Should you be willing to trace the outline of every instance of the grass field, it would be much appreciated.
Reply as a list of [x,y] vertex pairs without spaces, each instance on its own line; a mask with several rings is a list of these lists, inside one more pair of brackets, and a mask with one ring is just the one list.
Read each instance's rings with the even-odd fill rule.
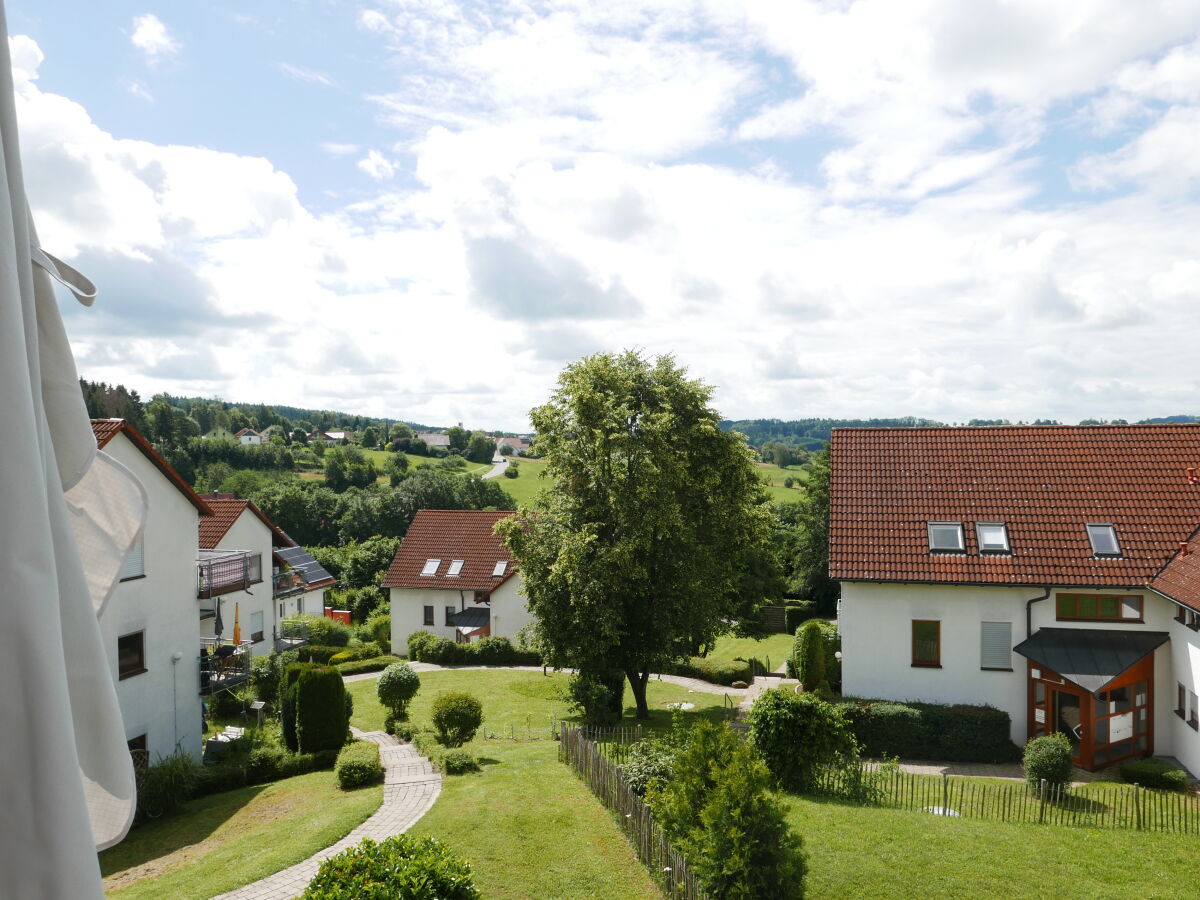
[[771,669],[774,670],[790,656],[794,639],[790,634],[771,634],[761,640],[746,638],[738,638],[728,634],[720,638],[708,655],[708,659],[731,662],[739,657],[747,660],[755,656],[765,663],[769,660]]
[[1195,836],[1162,836],[1145,832],[1001,823],[938,817],[918,812],[856,807],[832,801],[787,797],[790,825],[803,836],[810,859],[807,900],[861,897],[901,900],[919,896],[925,900],[957,900],[961,898],[1011,898],[1017,900],[1040,897],[1083,898],[1177,898],[1197,895],[1194,879]]
[[513,458],[519,465],[519,476],[514,479],[501,476],[496,480],[506,492],[510,494],[518,505],[531,503],[535,493],[546,482],[539,476],[546,469],[546,463],[541,460],[521,458]]
[[260,879],[300,861],[340,839],[380,807],[383,789],[378,785],[351,791],[339,790],[332,770],[312,773],[261,786],[243,788],[190,801],[175,812],[136,827],[123,842],[99,854],[108,900],[202,900]]
[[[790,466],[783,468],[772,464],[758,463],[756,467],[756,472],[763,481],[772,500],[776,502],[793,502],[799,500],[803,494],[803,486],[805,479],[805,470],[803,466]],[[789,488],[784,487],[784,480],[792,477],[796,486]]]
[[[394,454],[385,450],[359,448],[366,457],[375,463],[376,467],[382,472],[386,463]],[[451,470],[459,474],[474,474],[481,475],[491,469],[492,463],[479,464],[467,461],[465,468]],[[408,459],[410,470],[423,465],[433,464],[439,462],[435,458],[404,453],[400,454]],[[304,480],[324,482],[324,475],[323,471],[302,471],[298,473],[300,478]],[[378,483],[388,483],[388,476],[382,475],[377,479]]]

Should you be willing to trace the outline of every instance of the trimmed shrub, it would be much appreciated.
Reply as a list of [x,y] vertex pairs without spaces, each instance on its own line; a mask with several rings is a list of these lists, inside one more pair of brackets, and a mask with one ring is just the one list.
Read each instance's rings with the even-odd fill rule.
[[780,785],[789,790],[803,792],[812,788],[822,766],[846,766],[858,764],[858,747],[852,731],[841,710],[811,693],[798,694],[779,688],[764,691],[754,703],[749,716],[749,741]]
[[617,673],[578,672],[570,677],[567,688],[567,699],[572,709],[579,713],[586,725],[600,727],[615,725],[621,720],[623,709],[624,675]]
[[447,747],[459,747],[471,740],[482,723],[482,708],[479,700],[468,692],[440,692],[433,701],[431,720],[440,743]]
[[644,796],[652,785],[661,785],[670,777],[676,751],[666,742],[652,738],[637,741],[629,748],[624,761],[617,765],[632,791],[639,796]]
[[251,750],[248,756],[246,766],[246,779],[248,784],[260,784],[276,780],[280,777],[280,769],[289,754],[284,748],[272,746],[261,746]]
[[1120,775],[1124,781],[1146,787],[1174,791],[1186,791],[1189,784],[1187,773],[1182,769],[1163,760],[1151,758],[1126,763],[1120,767]]
[[792,661],[796,676],[807,691],[828,691],[840,685],[840,663],[834,655],[840,646],[836,626],[822,619],[810,619],[800,624],[795,633]]
[[383,779],[383,768],[381,764],[379,745],[368,741],[355,741],[343,747],[336,760],[335,771],[339,786],[344,790],[375,783]]
[[481,770],[477,760],[469,753],[460,749],[446,751],[442,756],[440,768],[446,775],[458,775]]
[[409,661],[417,661],[421,660],[424,647],[431,641],[436,639],[436,635],[426,631],[417,631],[410,634],[407,639],[408,657]]
[[505,637],[486,636],[470,645],[476,662],[482,665],[510,664],[516,652],[510,640]]
[[308,626],[308,639],[311,645],[345,647],[349,642],[352,633],[349,628],[336,620],[328,618],[322,615],[308,614],[303,614],[293,618],[303,620]]
[[383,671],[377,683],[377,696],[381,704],[389,710],[388,723],[394,725],[387,730],[393,733],[395,721],[407,718],[407,706],[420,689],[420,678],[407,662],[400,662],[389,666]]
[[462,662],[467,651],[461,650],[463,646],[448,638],[433,636],[431,640],[426,641],[419,657],[419,661],[423,661],[441,665],[454,665]]
[[332,655],[327,660],[329,664],[334,665],[374,658],[383,655],[383,649],[378,643],[369,642],[359,646],[347,648]]
[[202,768],[192,757],[182,753],[177,753],[167,757],[162,757],[155,763],[149,766],[138,781],[136,815],[140,819],[157,817],[176,808],[195,794],[200,780]]
[[321,751],[338,750],[345,742],[348,724],[347,711],[345,697],[346,693],[341,673],[332,667],[313,666],[300,673],[293,688],[295,695],[295,732],[298,752],[313,753]]
[[412,741],[414,732],[413,727],[406,723],[395,723],[391,733],[399,740],[406,741]]
[[401,661],[399,657],[388,655],[384,655],[355,662],[341,663],[336,666],[343,675],[359,674],[380,671],[397,662]]
[[761,759],[726,726],[701,720],[692,730],[674,761],[670,776],[664,783],[652,785],[647,794],[651,810],[665,833],[687,860],[710,896],[727,900],[798,900],[803,897],[806,866],[801,839],[787,827],[785,807],[772,795],[771,775]]
[[831,701],[845,713],[864,756],[967,762],[1003,763],[1020,759],[1021,751],[1010,739],[1011,722],[1008,713],[993,707],[961,704],[953,705],[919,702],[908,702],[844,697]]
[[485,637],[474,643],[459,644],[452,640],[423,631],[411,633],[408,639],[408,659],[442,665],[542,665],[541,655],[535,651],[515,648],[507,637]]
[[1061,733],[1055,732],[1048,735],[1032,739],[1025,746],[1023,756],[1023,766],[1027,782],[1032,790],[1038,791],[1043,780],[1052,787],[1065,785],[1070,779],[1072,768],[1072,750],[1068,739]]
[[360,844],[324,860],[299,900],[480,900],[482,895],[474,885],[469,864],[451,854],[445,845],[433,838],[416,838],[403,834],[376,843],[367,837]]
[[301,660],[321,664],[326,664],[336,655],[346,651],[345,646],[332,646],[309,644],[295,651]]
[[714,684],[730,686],[736,681],[748,682],[751,678],[750,667],[747,662],[738,660],[730,662],[697,657],[691,657],[685,662],[676,663],[672,668],[671,674],[700,679]]
[[296,724],[296,684],[303,673],[315,667],[312,663],[293,663],[284,667],[282,674],[279,689],[280,693],[280,713],[282,736],[286,747],[293,752],[297,752],[298,746]]
[[785,629],[788,634],[794,634],[799,626],[804,622],[814,617],[817,611],[815,601],[807,600],[785,601]]

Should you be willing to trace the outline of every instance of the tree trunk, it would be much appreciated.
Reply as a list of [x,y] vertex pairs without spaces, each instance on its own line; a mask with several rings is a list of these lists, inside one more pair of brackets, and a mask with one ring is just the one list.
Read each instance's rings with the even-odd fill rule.
[[647,688],[650,672],[628,671],[627,675],[636,705],[636,718],[640,720],[650,719],[647,701]]

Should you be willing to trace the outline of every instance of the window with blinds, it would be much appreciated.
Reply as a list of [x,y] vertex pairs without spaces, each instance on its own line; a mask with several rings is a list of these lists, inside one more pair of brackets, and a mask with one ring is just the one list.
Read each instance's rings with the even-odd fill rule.
[[981,622],[981,669],[1011,671],[1012,622]]
[[120,577],[122,581],[145,576],[144,557],[144,538],[140,538],[131,551],[122,568]]

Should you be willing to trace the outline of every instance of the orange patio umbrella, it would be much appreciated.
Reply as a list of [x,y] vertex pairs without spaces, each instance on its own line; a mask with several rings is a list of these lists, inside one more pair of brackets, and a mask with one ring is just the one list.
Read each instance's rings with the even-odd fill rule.
[[241,632],[239,618],[239,604],[235,602],[235,619],[232,638],[234,645],[239,645],[241,642]]

